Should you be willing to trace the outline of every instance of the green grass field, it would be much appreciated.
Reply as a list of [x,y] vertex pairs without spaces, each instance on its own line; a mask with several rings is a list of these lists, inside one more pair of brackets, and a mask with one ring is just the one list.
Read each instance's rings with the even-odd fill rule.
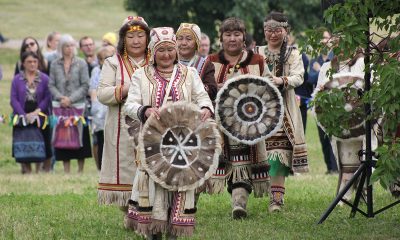
[[38,39],[45,39],[48,33],[54,31],[58,31],[62,33],[70,33],[76,40],[81,37],[87,35],[99,40],[106,32],[113,31],[117,31],[125,18],[133,13],[125,10],[123,6],[123,0],[87,0],[83,1],[77,0],[70,0],[66,1],[56,0],[28,0],[24,1],[18,0],[0,0],[0,32],[8,38],[15,39],[22,39],[27,36],[32,36]]
[[[338,175],[325,175],[325,165],[323,161],[314,119],[309,115],[307,139],[309,153],[310,173],[292,177],[287,180],[287,193],[285,197],[286,204],[283,212],[276,214],[267,213],[268,200],[250,198],[248,206],[249,218],[243,221],[233,221],[230,216],[230,198],[227,193],[211,196],[202,194],[198,207],[196,231],[192,239],[227,239],[231,240],[252,239],[400,239],[400,212],[398,206],[369,219],[357,214],[355,218],[349,219],[350,208],[346,207],[337,207],[322,226],[315,224],[334,198]],[[132,232],[124,229],[122,212],[115,206],[98,206],[96,188],[98,174],[93,159],[86,159],[84,174],[78,176],[76,162],[73,161],[71,175],[64,175],[61,162],[56,164],[54,173],[44,174],[21,175],[19,166],[11,156],[11,127],[0,123],[0,239],[142,239]],[[103,33],[117,29],[122,20],[128,14],[123,10],[122,1],[79,0],[63,1],[37,0],[25,1],[0,0],[0,12],[1,32],[11,38],[22,38],[28,35],[43,39],[49,31],[56,30],[70,33],[77,38],[85,34],[100,38]],[[3,78],[0,82],[0,114],[9,114],[11,110],[9,103],[9,92],[15,63],[18,58],[18,50],[0,48],[0,63],[3,69]],[[378,209],[392,202],[393,198],[377,184],[375,184],[374,207]]]

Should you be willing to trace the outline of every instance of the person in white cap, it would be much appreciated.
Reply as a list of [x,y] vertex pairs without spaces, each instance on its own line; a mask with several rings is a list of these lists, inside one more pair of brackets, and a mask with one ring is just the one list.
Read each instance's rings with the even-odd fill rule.
[[[124,109],[127,115],[144,123],[152,114],[159,118],[159,108],[169,102],[185,101],[194,103],[201,108],[201,117],[203,121],[211,117],[214,110],[212,103],[196,70],[196,69],[178,63],[178,52],[175,35],[173,29],[168,27],[152,28],[149,48],[151,53],[150,58],[150,64],[139,69],[133,74],[128,96]],[[169,191],[154,181],[149,181],[149,175],[143,167],[139,167],[133,188],[128,214],[125,219],[125,227],[130,227],[140,234],[152,239],[162,239],[162,232],[166,233],[169,239],[175,239],[180,236],[192,236],[194,229],[194,219],[196,210],[194,203],[195,190],[181,191]]]
[[179,60],[180,63],[187,66],[194,67],[197,71],[208,93],[211,100],[215,99],[217,91],[217,87],[214,75],[215,71],[214,65],[204,57],[200,56],[199,53],[201,34],[200,28],[196,24],[188,23],[181,23],[178,29],[176,34],[178,50]]
[[131,195],[132,185],[135,176],[136,168],[135,143],[130,137],[126,123],[126,116],[122,109],[128,94],[128,90],[131,83],[131,77],[136,70],[148,63],[147,48],[150,30],[143,18],[129,16],[124,21],[119,31],[119,40],[116,53],[111,57],[106,58],[103,65],[100,79],[97,91],[97,96],[100,103],[108,106],[108,112],[106,116],[104,131],[104,146],[101,170],[98,186],[98,200],[100,204],[113,204],[121,207],[121,210],[126,212],[128,207],[128,201]]

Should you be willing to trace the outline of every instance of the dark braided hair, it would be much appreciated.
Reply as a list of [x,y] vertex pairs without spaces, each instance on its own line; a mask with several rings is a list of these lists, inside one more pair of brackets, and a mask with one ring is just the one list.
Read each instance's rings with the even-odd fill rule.
[[[280,49],[279,60],[276,71],[276,76],[279,77],[283,76],[284,65],[285,61],[285,57],[287,49],[287,41],[286,36],[283,40],[283,42]],[[272,11],[272,12],[268,14],[265,18],[264,23],[265,23],[270,20],[274,20],[278,22],[288,22],[288,18],[282,13],[280,12]],[[286,28],[285,28],[288,34],[289,34],[290,28],[288,27]]]
[[287,41],[288,40],[284,39],[280,49],[279,62],[277,66],[276,76],[279,77],[283,76],[284,68],[285,58],[287,47]]

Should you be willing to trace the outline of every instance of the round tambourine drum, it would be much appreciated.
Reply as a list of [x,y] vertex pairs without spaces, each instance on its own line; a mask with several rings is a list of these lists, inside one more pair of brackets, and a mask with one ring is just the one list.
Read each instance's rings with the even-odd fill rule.
[[203,184],[215,171],[218,165],[218,159],[221,152],[221,137],[216,124],[214,120],[210,119],[203,122],[201,120],[201,110],[196,105],[183,101],[168,104],[160,109],[160,120],[156,119],[152,114],[144,125],[139,136],[139,146],[141,157],[141,164],[153,180],[164,188],[173,191],[185,191],[195,189]]
[[229,137],[239,142],[252,145],[269,137],[276,133],[281,127],[283,119],[284,110],[283,105],[283,100],[280,91],[272,84],[268,78],[251,75],[242,75],[231,79],[224,83],[224,85],[218,92],[216,100],[216,119],[221,130]]
[[141,124],[139,120],[136,120],[132,118],[127,115],[125,117],[125,123],[127,126],[128,133],[130,137],[130,139],[132,139],[134,143],[134,146],[137,146],[138,144],[138,140]]
[[[338,126],[343,130],[339,132],[341,133],[334,136],[333,137],[340,140],[349,140],[362,137],[365,133],[365,115],[363,109],[363,103],[361,98],[357,95],[350,93],[358,90],[362,90],[364,87],[364,81],[363,76],[359,74],[347,73],[339,73],[331,75],[333,79],[325,84],[323,90],[320,92],[331,92],[335,88],[340,89],[343,93],[345,103],[343,107],[349,116],[347,121],[342,120],[337,122]],[[329,114],[333,109],[322,109],[316,102],[314,110],[318,125],[325,131],[326,128],[323,123],[320,119],[323,114]]]

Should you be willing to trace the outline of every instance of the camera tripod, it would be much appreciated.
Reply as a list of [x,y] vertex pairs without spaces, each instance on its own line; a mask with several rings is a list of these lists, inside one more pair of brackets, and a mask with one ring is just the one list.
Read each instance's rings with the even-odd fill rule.
[[[357,212],[368,218],[372,218],[376,215],[400,203],[400,199],[391,204],[375,212],[373,208],[373,187],[370,181],[373,167],[375,166],[375,161],[372,160],[373,153],[371,149],[371,121],[368,117],[371,112],[371,107],[370,103],[365,103],[364,107],[365,113],[367,117],[365,122],[366,136],[366,150],[358,152],[361,159],[365,154],[365,160],[363,160],[351,179],[346,184],[343,189],[341,189],[336,197],[317,223],[320,224],[324,222],[339,202],[341,201],[350,206],[351,210],[350,217],[354,217]],[[361,178],[357,185],[356,195],[353,204],[342,198],[346,193],[359,178]],[[365,86],[364,92],[370,91],[370,85],[371,73],[369,69],[367,69],[364,76]],[[364,61],[367,67],[370,63],[370,48],[368,43],[366,50],[366,55]],[[362,196],[367,205],[367,212],[363,211],[358,207]],[[362,195],[366,185],[366,199]]]

